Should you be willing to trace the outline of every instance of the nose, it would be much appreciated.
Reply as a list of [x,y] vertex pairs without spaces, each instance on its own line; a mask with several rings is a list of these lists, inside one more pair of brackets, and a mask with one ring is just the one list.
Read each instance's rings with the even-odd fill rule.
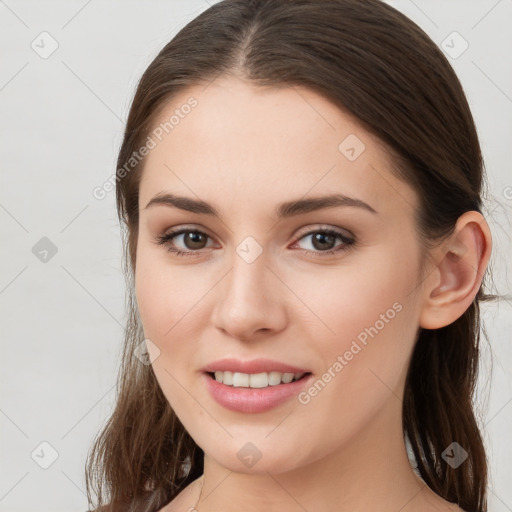
[[263,254],[250,264],[242,258],[235,254],[232,268],[216,287],[215,307],[213,311],[212,320],[215,327],[224,333],[240,340],[247,341],[270,336],[283,330],[287,322],[286,304],[284,295],[286,288],[275,274],[267,265],[267,261]]

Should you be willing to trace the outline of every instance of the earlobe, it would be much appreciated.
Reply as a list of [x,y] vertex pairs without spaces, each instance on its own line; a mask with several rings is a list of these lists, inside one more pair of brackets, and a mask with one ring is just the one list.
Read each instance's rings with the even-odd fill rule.
[[427,329],[435,329],[443,327],[455,321],[466,311],[473,301],[480,287],[484,273],[490,257],[492,241],[489,227],[485,219],[479,212],[469,211],[460,216],[453,233],[436,251],[435,257],[438,262],[433,274],[438,276],[436,283],[425,288],[425,297],[420,318],[420,327]]

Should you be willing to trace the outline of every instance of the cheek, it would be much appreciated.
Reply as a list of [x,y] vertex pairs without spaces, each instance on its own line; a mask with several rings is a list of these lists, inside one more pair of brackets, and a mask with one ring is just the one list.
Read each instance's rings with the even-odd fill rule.
[[[308,317],[313,319],[306,327],[305,339],[313,340],[314,350],[322,359],[324,372],[321,377],[330,391],[322,391],[323,398],[334,407],[345,407],[356,410],[368,407],[373,397],[377,406],[390,389],[399,391],[400,385],[408,366],[408,359],[414,343],[417,326],[417,306],[414,291],[418,271],[416,254],[391,249],[381,251],[377,257],[365,258],[356,264],[332,269],[332,275],[328,278],[317,274],[301,280],[298,293],[320,319],[308,312]],[[365,406],[361,399],[362,395],[369,400]],[[294,318],[295,322],[301,323],[300,318]]]
[[[329,332],[315,321],[303,338],[310,340],[316,354],[320,356],[323,366],[316,380],[299,398],[302,405],[296,418],[296,431],[293,426],[289,432],[292,437],[300,435],[301,422],[307,422],[309,430],[320,433],[320,438],[335,441],[327,442],[323,448],[328,453],[334,444],[346,442],[374,418],[388,404],[393,410],[400,407],[400,398],[410,355],[414,342],[416,326],[416,307],[410,295],[410,278],[414,277],[414,271],[409,276],[400,268],[386,272],[384,267],[378,270],[368,266],[365,272],[343,275],[331,281],[316,296],[310,295],[308,304],[316,304],[318,314],[335,334]],[[319,332],[327,333],[319,336]]]
[[197,289],[197,285],[189,282],[189,273],[181,267],[168,265],[163,256],[151,248],[142,248],[138,251],[135,278],[135,294],[145,337],[158,347],[158,355],[152,362],[152,367],[159,385],[168,401],[180,418],[194,417],[201,414],[196,402],[183,384],[191,377],[187,374],[196,369],[186,362],[192,361],[197,348],[196,340],[200,338],[199,334],[194,332],[194,306],[205,292]]
[[[356,254],[352,261],[338,267],[325,268],[295,276],[294,291],[310,309],[307,314],[318,326],[317,337],[321,333],[325,339],[339,340],[340,345],[335,348],[343,348],[343,344],[349,342],[360,334],[360,338],[364,340],[364,332],[376,324],[379,331],[388,330],[388,326],[399,316],[403,317],[408,315],[397,314],[397,309],[404,310],[415,294],[410,293],[414,288],[418,270],[414,264],[415,258],[411,253],[407,259],[402,253],[399,261],[395,250],[382,250],[377,254],[359,258]],[[294,318],[296,322],[301,323],[300,318]]]
[[[146,336],[161,341],[167,339],[171,340],[182,325],[190,322],[190,318],[194,316],[197,306],[194,307],[208,291],[208,285],[203,278],[200,282],[190,267],[171,265],[165,258],[165,253],[163,249],[154,250],[150,248],[138,251],[135,279],[135,292],[141,319]],[[158,254],[161,250],[164,254]]]

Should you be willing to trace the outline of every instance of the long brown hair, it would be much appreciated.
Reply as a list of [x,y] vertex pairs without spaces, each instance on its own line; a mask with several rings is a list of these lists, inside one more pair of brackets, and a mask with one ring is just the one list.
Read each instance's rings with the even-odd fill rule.
[[[103,510],[158,511],[203,472],[203,454],[174,413],[161,390],[150,365],[141,364],[133,352],[144,338],[134,295],[135,260],[138,232],[138,191],[144,159],[128,168],[126,164],[146,141],[162,108],[179,92],[194,84],[208,83],[221,74],[234,72],[257,85],[302,85],[316,91],[352,115],[369,131],[381,139],[391,154],[397,176],[409,183],[421,196],[416,225],[426,246],[450,235],[459,216],[470,210],[481,211],[484,180],[482,155],[472,115],[460,83],[452,67],[434,42],[413,21],[380,0],[225,0],[213,5],[185,26],[159,53],[141,77],[132,103],[118,160],[116,200],[125,248],[124,263],[127,286],[128,317],[114,412],[94,443],[87,462],[86,479],[89,504],[94,491]],[[403,398],[403,430],[411,445],[421,477],[438,495],[470,512],[486,512],[487,459],[472,403],[478,372],[480,327],[479,302],[490,297],[484,294],[482,285],[468,310],[452,324],[437,330],[421,329],[411,360]],[[467,460],[455,470],[442,459],[442,453],[454,440],[467,451]]]

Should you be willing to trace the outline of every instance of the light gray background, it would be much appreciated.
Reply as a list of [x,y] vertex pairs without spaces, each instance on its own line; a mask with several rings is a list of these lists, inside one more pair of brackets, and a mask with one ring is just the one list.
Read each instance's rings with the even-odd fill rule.
[[[121,270],[121,244],[113,191],[103,200],[95,200],[91,191],[115,173],[115,162],[130,101],[138,78],[159,50],[185,24],[209,6],[205,0],[127,1],[32,1],[0,0],[2,66],[0,70],[1,155],[0,220],[2,245],[0,250],[1,380],[0,426],[1,430],[0,511],[81,512],[86,510],[84,463],[90,444],[112,409],[124,322],[125,283]],[[512,306],[510,300],[511,279],[506,270],[511,247],[512,174],[510,153],[512,138],[512,0],[398,0],[389,2],[419,24],[441,48],[445,39],[456,53],[463,49],[463,40],[451,34],[456,30],[470,46],[458,58],[449,57],[463,84],[477,124],[489,176],[491,202],[487,213],[495,244],[493,263],[498,291],[508,295],[508,301],[485,307],[483,313],[492,346],[484,340],[484,365],[479,397],[491,472],[489,488],[490,512],[512,511],[512,444],[510,437],[512,418]],[[32,251],[45,236],[57,247],[44,263]],[[491,349],[494,363],[492,384],[485,387]],[[56,51],[45,59],[32,49],[32,43],[42,54],[58,43]],[[52,463],[52,449],[41,442],[49,443],[59,456],[46,470],[39,465]]]

